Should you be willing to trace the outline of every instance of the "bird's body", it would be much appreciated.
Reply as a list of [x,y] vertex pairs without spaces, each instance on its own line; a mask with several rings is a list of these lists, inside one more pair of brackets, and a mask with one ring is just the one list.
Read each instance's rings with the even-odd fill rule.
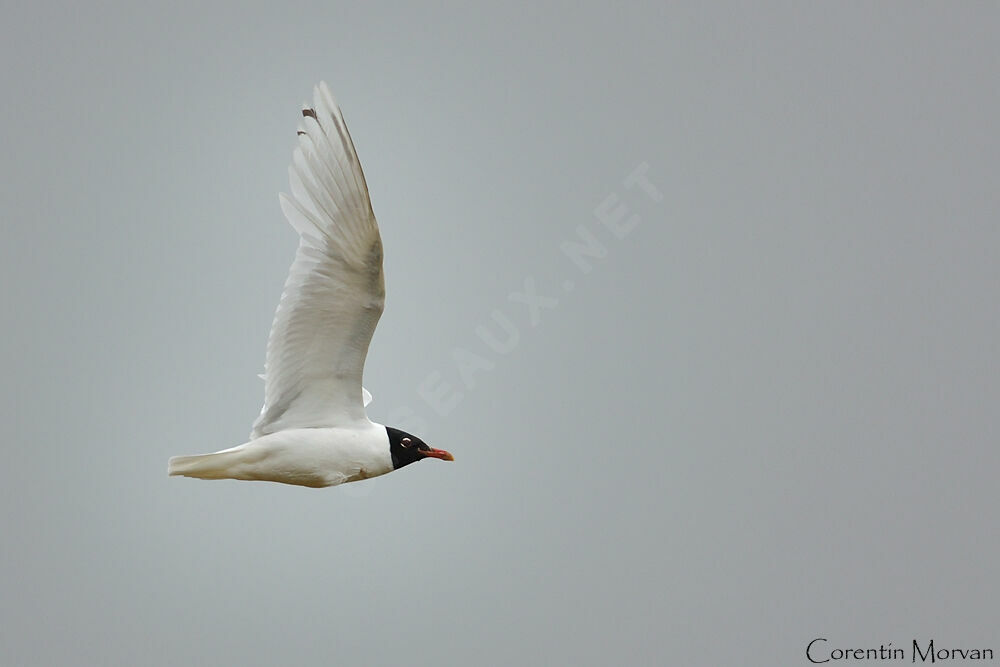
[[170,474],[209,479],[230,479],[268,481],[318,488],[375,477],[393,471],[393,466],[388,435],[384,426],[369,421],[367,425],[351,428],[311,428],[291,429],[263,436],[236,447],[211,454],[171,459]]
[[282,211],[301,239],[277,310],[268,342],[265,369],[265,401],[247,443],[211,454],[175,457],[169,461],[168,474],[207,479],[261,480],[312,487],[324,487],[379,476],[426,457],[453,460],[447,451],[432,449],[413,435],[369,421],[365,408],[372,397],[360,386],[370,340],[383,310],[385,296],[381,240],[361,166],[340,110],[324,83],[315,88],[313,107],[305,104],[298,132],[299,140],[289,172],[292,196],[280,196]]

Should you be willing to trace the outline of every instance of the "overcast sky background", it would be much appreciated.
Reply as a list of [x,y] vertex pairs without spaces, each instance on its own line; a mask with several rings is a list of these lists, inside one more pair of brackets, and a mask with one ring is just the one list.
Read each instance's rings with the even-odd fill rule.
[[[0,166],[3,463],[0,467],[0,663],[5,665],[384,664],[429,665],[804,664],[807,641],[826,636],[833,646],[866,647],[934,638],[938,646],[999,648],[998,413],[1000,390],[998,275],[1000,11],[995,3],[812,3],[618,6],[534,3],[514,7],[343,5],[317,3],[15,3],[4,10]],[[260,407],[265,340],[297,239],[278,209],[302,103],[320,78],[329,82],[342,106],[364,167],[386,249],[387,305],[365,369],[373,420],[407,427],[456,456],[454,465],[428,461],[376,480],[319,491],[271,484],[167,478],[167,458],[241,444]],[[586,274],[559,249],[582,229],[606,250]],[[493,312],[518,330],[511,350],[495,352],[476,333],[481,326],[503,338]],[[516,299],[527,281],[555,303],[534,312]],[[628,207],[620,239],[594,215]],[[641,165],[661,200],[624,180]],[[427,381],[449,399],[444,407],[420,396]]]

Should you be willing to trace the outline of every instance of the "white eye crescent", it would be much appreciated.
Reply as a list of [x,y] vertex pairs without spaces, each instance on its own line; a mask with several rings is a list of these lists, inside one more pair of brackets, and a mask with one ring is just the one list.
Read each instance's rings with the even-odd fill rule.
[[407,448],[411,446],[411,439],[407,437],[404,437],[401,441],[401,445],[405,448]]

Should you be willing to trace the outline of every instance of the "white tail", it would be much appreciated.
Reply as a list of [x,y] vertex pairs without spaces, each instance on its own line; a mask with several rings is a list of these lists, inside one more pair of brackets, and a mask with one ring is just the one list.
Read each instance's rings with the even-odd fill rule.
[[203,479],[221,479],[232,478],[234,473],[233,466],[239,462],[239,453],[231,450],[227,450],[210,454],[172,457],[168,463],[168,476],[185,476]]

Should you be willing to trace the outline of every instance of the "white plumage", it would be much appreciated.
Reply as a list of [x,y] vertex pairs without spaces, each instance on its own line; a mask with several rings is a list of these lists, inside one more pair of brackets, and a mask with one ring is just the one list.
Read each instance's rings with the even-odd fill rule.
[[[315,87],[313,107],[305,106],[289,173],[291,195],[280,194],[281,209],[301,238],[271,329],[266,352],[264,404],[247,443],[212,454],[171,458],[168,474],[210,479],[228,478],[272,481],[309,486],[328,486],[384,474],[395,469],[387,428],[369,421],[365,409],[372,397],[361,385],[367,350],[385,302],[381,241],[362,169],[338,105],[324,82]],[[426,455],[450,460],[448,453],[430,449],[417,439]],[[411,447],[409,438],[400,446]]]

